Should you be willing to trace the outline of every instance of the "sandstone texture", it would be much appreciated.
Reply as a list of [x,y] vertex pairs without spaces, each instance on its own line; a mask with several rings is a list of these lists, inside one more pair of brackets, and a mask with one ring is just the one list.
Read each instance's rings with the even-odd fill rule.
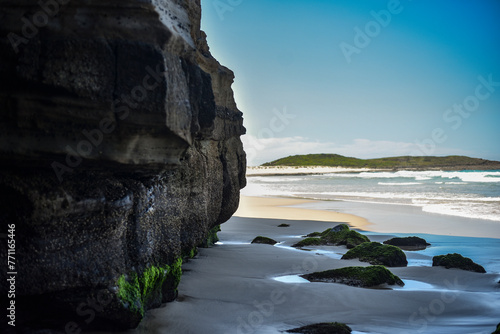
[[[175,298],[182,258],[214,233],[237,210],[240,189],[245,186],[246,161],[240,138],[244,131],[242,114],[236,106],[231,88],[234,74],[211,57],[204,33],[200,30],[201,8],[199,0],[31,0],[5,0],[0,3],[0,224],[5,234],[9,225],[15,226],[16,328],[55,328],[63,331],[94,330],[119,330],[136,327],[148,309]],[[1,237],[1,262],[7,263],[7,238]],[[6,271],[1,270],[2,291],[7,288]]]

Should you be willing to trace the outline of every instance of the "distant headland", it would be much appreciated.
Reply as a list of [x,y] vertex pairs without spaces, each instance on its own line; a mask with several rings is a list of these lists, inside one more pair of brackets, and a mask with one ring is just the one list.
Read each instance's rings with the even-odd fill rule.
[[277,167],[281,166],[286,167],[310,167],[314,166],[329,167],[358,168],[392,170],[432,170],[436,169],[443,170],[500,170],[500,161],[494,161],[464,156],[446,156],[442,157],[432,156],[405,156],[370,159],[361,159],[334,154],[309,154],[307,155],[296,155],[283,158],[263,164],[264,167]]

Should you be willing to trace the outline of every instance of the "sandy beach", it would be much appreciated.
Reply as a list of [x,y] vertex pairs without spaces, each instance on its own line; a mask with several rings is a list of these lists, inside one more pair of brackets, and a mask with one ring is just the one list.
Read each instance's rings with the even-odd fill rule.
[[[482,244],[486,252],[498,255],[499,239],[494,239],[430,235],[433,245],[425,252],[406,252],[409,262],[409,267],[388,268],[405,282],[405,287],[389,289],[368,289],[330,283],[286,283],[275,278],[349,266],[365,266],[369,264],[355,260],[340,260],[341,255],[348,250],[343,246],[321,246],[309,251],[295,249],[290,246],[306,234],[332,227],[342,222],[370,230],[377,224],[368,224],[366,219],[352,215],[301,208],[291,208],[290,205],[309,205],[312,201],[264,198],[243,198],[241,208],[233,218],[223,225],[219,235],[220,243],[209,249],[200,249],[198,256],[183,265],[184,272],[179,289],[179,298],[159,309],[149,311],[140,326],[132,333],[158,333],[277,334],[289,329],[320,322],[342,322],[348,324],[355,333],[444,333],[492,333],[500,319],[500,290],[498,266],[494,263],[485,267],[489,273],[483,274],[430,266],[432,252],[458,251],[466,250],[468,245]],[[281,242],[275,246],[250,244],[251,240],[260,234]],[[368,232],[371,241],[388,240],[393,234]],[[284,222],[290,227],[277,227]]]
[[301,208],[296,206],[318,203],[317,201],[301,199],[285,198],[256,197],[250,196],[241,196],[240,205],[234,216],[239,217],[273,219],[298,220],[310,220],[328,222],[344,222],[357,229],[366,229],[370,223],[365,219],[359,216],[345,213],[334,212],[330,211]]
[[[324,201],[288,198],[255,197],[251,196],[241,196],[239,209],[234,215],[240,217],[271,219],[304,220],[345,222],[354,228],[362,230],[383,233],[421,233],[456,236],[492,238],[500,238],[500,230],[499,223],[494,221],[472,219],[431,214],[423,212],[420,208],[411,206],[363,203],[356,203],[340,201]],[[331,211],[333,206],[336,211]]]

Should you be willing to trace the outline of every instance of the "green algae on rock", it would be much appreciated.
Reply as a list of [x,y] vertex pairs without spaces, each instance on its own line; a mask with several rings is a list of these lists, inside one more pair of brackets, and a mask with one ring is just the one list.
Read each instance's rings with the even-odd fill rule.
[[387,240],[382,243],[386,244],[396,246],[402,249],[407,250],[420,250],[424,249],[428,246],[430,246],[430,245],[425,239],[418,237],[414,236],[411,236],[407,237],[398,237]]
[[214,245],[219,241],[219,239],[217,233],[221,231],[220,225],[218,225],[214,227],[208,232],[208,235],[205,241],[199,245],[199,247],[204,248],[208,248]]
[[304,239],[293,245],[291,246],[293,247],[297,247],[297,248],[310,246],[323,245],[322,240],[319,238],[314,237],[311,237]]
[[341,245],[346,245],[346,247],[350,249],[356,246],[366,242],[370,242],[369,238],[363,235],[356,231],[352,230],[345,224],[341,224],[335,227],[324,231],[321,235],[322,240],[328,244]]
[[194,258],[198,253],[198,247],[194,247],[187,251],[183,251],[181,256],[183,259],[183,261],[187,261],[190,259]]
[[361,287],[371,287],[384,284],[405,286],[403,282],[398,276],[396,276],[386,268],[380,265],[375,266],[363,267],[348,267],[330,270],[303,275],[300,276],[312,282],[340,283],[352,286]]
[[448,269],[453,268],[481,273],[486,273],[486,270],[480,265],[474,262],[469,258],[464,257],[457,253],[452,253],[454,254],[441,255],[433,257],[433,266],[442,266]]
[[368,243],[364,243],[355,247],[342,256],[342,259],[358,259],[363,262],[367,262],[374,265],[382,265],[390,267],[402,267],[407,266],[408,262],[404,253],[400,248],[390,245],[386,245],[376,242],[370,242]]
[[348,225],[344,224],[341,224],[334,227],[335,228],[330,228],[322,232],[314,232],[306,236],[309,238],[307,238],[299,242],[291,247],[303,247],[313,245],[346,245],[346,247],[350,249],[360,244],[370,241],[369,238],[363,235],[356,231],[349,229]]
[[121,275],[117,282],[118,290],[118,297],[122,303],[123,307],[130,310],[134,313],[140,314],[141,318],[144,314],[144,306],[143,306],[139,283],[136,272],[129,275]]
[[286,331],[289,333],[316,334],[348,334],[352,332],[351,328],[345,324],[335,322],[331,323],[321,323],[304,326],[299,328],[293,329]]
[[257,237],[253,239],[252,244],[263,244],[274,245],[277,243],[279,243],[275,240],[267,237],[261,236],[257,236]]
[[182,273],[182,258],[178,258],[172,265],[158,266],[152,266],[148,268],[139,276],[134,272],[127,275],[121,275],[116,284],[118,288],[117,295],[123,307],[131,311],[133,315],[138,317],[139,319],[143,317],[146,310],[152,307],[156,307],[167,301],[169,295],[175,297],[177,286],[179,285]]

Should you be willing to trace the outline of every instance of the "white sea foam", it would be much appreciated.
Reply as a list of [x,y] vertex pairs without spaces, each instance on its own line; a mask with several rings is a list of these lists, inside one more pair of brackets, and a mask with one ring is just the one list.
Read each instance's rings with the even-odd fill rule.
[[[461,197],[455,196],[445,197],[432,194],[427,195],[423,194],[407,193],[402,194],[392,193],[335,193],[328,194],[339,199],[356,202],[394,204],[399,205],[403,204],[421,207],[424,212],[448,215],[470,218],[500,221],[500,197]],[[382,198],[386,200],[381,203]]]
[[420,281],[414,280],[410,280],[404,279],[403,282],[405,283],[404,287],[398,288],[400,290],[416,290],[420,291],[421,290],[432,290],[436,289],[436,287],[428,283]]
[[397,172],[375,172],[335,173],[319,175],[293,176],[270,176],[249,178],[249,184],[243,191],[243,195],[258,196],[277,196],[298,197],[323,200],[328,199],[367,203],[376,203],[419,206],[426,212],[472,218],[500,221],[500,171],[467,171],[459,172],[437,171],[399,171]]
[[272,278],[276,281],[277,281],[285,283],[291,283],[295,284],[300,283],[310,283],[309,281],[303,278],[298,275],[288,275],[284,276],[281,276]]
[[245,196],[275,196],[294,197],[295,193],[294,192],[282,190],[283,189],[273,188],[272,186],[250,182],[248,182],[247,186],[240,193]]
[[431,180],[432,178],[433,177],[423,176],[415,176],[415,180],[420,181]]
[[378,182],[379,185],[399,186],[417,185],[423,184],[419,182]]
[[372,178],[412,178],[418,181],[430,180],[435,178],[452,179],[459,179],[464,182],[482,182],[495,183],[500,182],[500,171],[484,171],[480,172],[462,171],[455,172],[449,171],[398,171],[396,172],[364,172],[356,174],[330,174],[328,175],[339,177],[356,177],[369,179]]
[[304,180],[305,177],[282,176],[271,176],[273,177],[267,176],[255,176],[251,178],[258,182],[272,183],[289,182],[294,182]]
[[[407,199],[416,200],[420,199],[425,200],[448,201],[468,201],[491,202],[500,202],[500,197],[483,197],[471,194],[444,194],[432,192],[425,193],[411,192],[372,192],[368,191],[364,192],[358,191],[360,192],[322,192],[321,195],[338,196],[346,197],[367,198],[394,199]],[[301,193],[295,193],[299,195]]]
[[465,205],[459,202],[454,202],[450,203],[430,203],[421,205],[423,212],[442,214],[477,219],[483,219],[487,220],[500,221],[500,210],[498,210],[498,206],[500,202],[492,205],[485,204],[481,205],[478,204],[474,205]]

